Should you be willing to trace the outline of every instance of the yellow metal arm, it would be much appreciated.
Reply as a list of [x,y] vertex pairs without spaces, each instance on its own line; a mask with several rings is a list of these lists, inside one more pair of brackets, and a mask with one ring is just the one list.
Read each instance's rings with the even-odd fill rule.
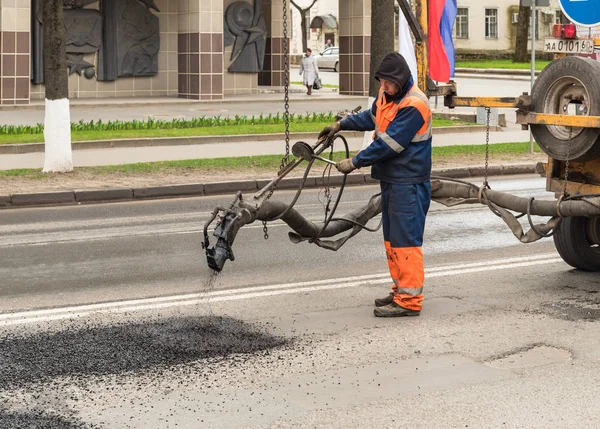
[[525,125],[528,124],[554,125],[561,126],[566,126],[582,128],[600,128],[600,116],[583,116],[567,115],[551,114],[528,112],[530,113],[517,112],[517,123]]

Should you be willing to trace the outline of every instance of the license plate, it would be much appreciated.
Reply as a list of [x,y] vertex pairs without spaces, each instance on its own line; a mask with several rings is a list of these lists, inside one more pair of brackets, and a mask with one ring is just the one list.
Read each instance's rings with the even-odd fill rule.
[[544,52],[564,53],[571,54],[594,54],[594,41],[587,39],[564,39],[546,38],[544,42]]

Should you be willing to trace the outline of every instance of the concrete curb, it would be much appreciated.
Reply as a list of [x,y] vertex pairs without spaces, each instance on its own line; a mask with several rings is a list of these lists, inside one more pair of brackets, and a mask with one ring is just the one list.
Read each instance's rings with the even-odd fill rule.
[[[233,194],[238,191],[255,192],[263,188],[271,180],[267,179],[248,180],[160,186],[156,187],[107,189],[101,190],[82,190],[4,195],[0,195],[0,207],[9,208],[67,205],[93,203],[115,202],[182,197],[192,197]],[[536,164],[510,164],[489,166],[488,175],[493,176],[525,174],[536,174]],[[461,167],[446,169],[434,170],[431,175],[453,178],[483,177],[485,167]],[[367,174],[356,172],[349,175],[347,181],[347,186],[356,186],[379,183]],[[282,179],[278,189],[296,189],[302,182],[302,177]],[[321,187],[323,181],[322,176],[308,176],[304,187],[309,188]],[[333,186],[340,186],[343,176],[337,174],[332,176],[329,184]]]
[[[193,145],[259,142],[284,140],[286,134],[280,133],[274,134],[248,134],[228,136],[219,135],[213,136],[174,137],[158,138],[123,139],[72,142],[72,150],[83,150],[117,148],[160,147]],[[13,155],[44,152],[44,143],[28,143],[26,144],[12,144],[0,145],[0,155]],[[433,135],[457,133],[472,133],[486,130],[484,125],[470,125],[466,126],[439,127],[433,129]],[[294,141],[315,139],[317,132],[299,132],[290,134],[290,139]],[[340,133],[347,138],[363,138],[364,132],[344,131]],[[501,131],[500,127],[493,126],[490,131]]]

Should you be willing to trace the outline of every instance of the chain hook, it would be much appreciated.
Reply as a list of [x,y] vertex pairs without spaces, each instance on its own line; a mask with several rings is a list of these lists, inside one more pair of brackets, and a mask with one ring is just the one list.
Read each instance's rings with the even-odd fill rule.
[[563,193],[564,197],[568,197],[567,190],[569,171],[569,161],[572,143],[572,141],[573,127],[569,127],[568,148],[567,155],[565,163],[565,175],[564,180]]
[[283,0],[283,46],[284,68],[284,112],[285,134],[285,154],[281,161],[281,169],[282,171],[289,162],[290,142],[290,129],[289,97],[290,75],[289,52],[288,25],[288,0]]
[[485,157],[485,161],[484,178],[483,187],[490,189],[488,181],[489,157],[489,151],[490,129],[490,117],[491,111],[490,107],[485,107],[486,113],[486,138]]

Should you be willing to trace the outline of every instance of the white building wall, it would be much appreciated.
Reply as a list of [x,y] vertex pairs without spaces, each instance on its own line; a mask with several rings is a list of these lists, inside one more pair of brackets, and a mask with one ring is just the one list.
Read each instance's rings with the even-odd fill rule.
[[[298,55],[302,54],[302,38],[300,14],[296,8],[292,6],[292,35],[290,43],[291,51],[292,55]],[[341,0],[318,0],[310,10],[310,20],[317,16],[330,14],[339,19],[339,9],[338,2]],[[325,42],[323,33],[318,30],[313,32],[309,27],[309,40],[308,45],[314,52],[318,52],[322,51]],[[312,0],[294,0],[301,7],[308,7],[312,2]],[[336,45],[339,43],[336,39]],[[311,25],[309,20],[308,25]]]
[[[458,0],[458,8],[468,8],[469,14],[469,35],[468,39],[455,38],[455,46],[457,50],[468,51],[513,51],[516,33],[516,23],[512,23],[512,13],[518,11],[519,1],[515,0]],[[539,25],[538,38],[536,42],[536,49],[542,50],[544,37],[550,37],[555,14],[560,8],[557,0],[550,0],[550,7],[537,7],[539,18]],[[485,9],[498,9],[498,38],[485,38],[485,32],[486,26],[485,19]]]

